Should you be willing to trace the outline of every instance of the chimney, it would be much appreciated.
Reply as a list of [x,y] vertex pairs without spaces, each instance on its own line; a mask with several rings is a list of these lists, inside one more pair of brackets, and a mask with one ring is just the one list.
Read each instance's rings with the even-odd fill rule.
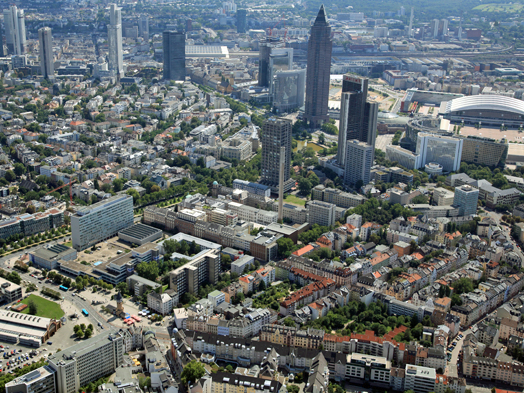
[[282,146],[280,152],[280,163],[279,180],[278,199],[279,197],[278,215],[278,219],[279,223],[283,223],[283,196],[284,176],[285,158],[286,150],[284,146]]

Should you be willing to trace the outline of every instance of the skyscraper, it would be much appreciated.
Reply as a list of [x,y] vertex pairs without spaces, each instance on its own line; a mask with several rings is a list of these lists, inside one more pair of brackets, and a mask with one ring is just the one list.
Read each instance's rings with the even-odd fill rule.
[[39,43],[40,47],[39,49],[41,68],[42,75],[46,78],[52,77],[54,74],[54,61],[52,45],[52,32],[51,28],[47,27],[43,27],[38,30],[39,38]]
[[163,73],[163,79],[169,80],[184,81],[186,76],[185,55],[185,33],[173,31],[164,31],[163,36],[163,58],[164,56],[163,64],[164,68]]
[[149,38],[149,18],[146,14],[146,16],[142,16],[139,21],[139,33],[142,38],[146,40],[150,39]]
[[262,128],[262,151],[261,178],[260,183],[271,187],[273,193],[278,192],[279,178],[279,167],[281,152],[281,147],[285,148],[283,183],[285,192],[290,190],[294,183],[294,180],[290,178],[291,154],[292,125],[290,121],[286,119],[273,117],[266,120]]
[[369,183],[371,167],[373,164],[373,146],[357,140],[347,141],[345,165],[344,180],[345,184],[355,184],[360,180],[365,184]]
[[109,56],[108,66],[110,71],[119,78],[124,76],[123,65],[122,35],[122,30],[121,9],[115,4],[110,4],[110,23],[108,26],[108,36]]
[[245,9],[241,9],[237,11],[236,19],[237,27],[237,33],[246,33],[247,29],[247,12]]
[[10,6],[10,8],[3,11],[4,16],[5,32],[8,53],[14,55],[21,55],[25,53],[26,37],[24,12],[22,9],[18,10],[16,6]]
[[271,81],[270,74],[270,60],[273,48],[275,48],[280,39],[268,36],[260,41],[259,46],[259,64],[258,81],[258,85],[264,87],[269,87]]
[[368,79],[357,75],[344,75],[342,88],[339,131],[338,142],[337,161],[343,168],[345,165],[347,142],[354,140],[364,142],[374,147],[376,138],[378,109],[378,104],[367,102],[368,83]]
[[324,7],[322,4],[311,30],[308,47],[305,114],[304,119],[314,127],[319,126],[321,123],[329,120],[328,113],[328,104],[330,80],[330,72],[332,49],[331,28],[328,22]]

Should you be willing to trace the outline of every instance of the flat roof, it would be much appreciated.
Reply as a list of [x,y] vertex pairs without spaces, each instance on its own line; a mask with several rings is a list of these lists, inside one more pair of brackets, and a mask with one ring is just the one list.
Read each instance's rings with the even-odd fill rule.
[[141,240],[162,232],[162,230],[140,223],[138,223],[117,233],[120,235],[124,235],[132,237],[136,239]]
[[102,333],[86,340],[80,342],[61,351],[49,356],[48,361],[55,363],[62,361],[68,363],[73,361],[73,356],[77,357],[81,356],[86,353],[95,351],[99,348],[107,344],[107,342],[122,336],[117,333]]

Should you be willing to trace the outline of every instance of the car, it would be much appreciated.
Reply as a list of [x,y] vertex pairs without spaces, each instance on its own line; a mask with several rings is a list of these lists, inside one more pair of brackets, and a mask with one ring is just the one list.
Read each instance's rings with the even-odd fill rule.
[[53,344],[52,341],[47,341],[48,346],[49,345],[52,345]]

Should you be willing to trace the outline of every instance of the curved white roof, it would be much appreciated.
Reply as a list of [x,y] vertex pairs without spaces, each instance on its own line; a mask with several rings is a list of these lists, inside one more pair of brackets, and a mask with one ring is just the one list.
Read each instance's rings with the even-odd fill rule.
[[472,96],[468,96],[457,98],[447,102],[445,113],[448,113],[458,111],[475,110],[479,110],[483,109],[488,110],[496,110],[524,115],[524,101],[509,97],[498,95],[476,95]]

